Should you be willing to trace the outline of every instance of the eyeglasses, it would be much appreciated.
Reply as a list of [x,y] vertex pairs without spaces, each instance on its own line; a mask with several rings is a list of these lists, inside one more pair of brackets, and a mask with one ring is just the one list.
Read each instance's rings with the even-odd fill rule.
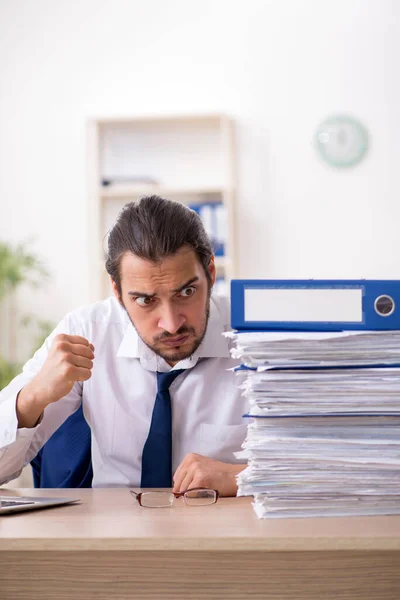
[[141,507],[158,508],[172,506],[175,498],[182,498],[187,505],[192,506],[203,506],[213,504],[217,502],[219,495],[218,490],[203,488],[193,488],[185,491],[177,493],[165,491],[151,491],[138,493],[131,489],[130,492],[136,499]]

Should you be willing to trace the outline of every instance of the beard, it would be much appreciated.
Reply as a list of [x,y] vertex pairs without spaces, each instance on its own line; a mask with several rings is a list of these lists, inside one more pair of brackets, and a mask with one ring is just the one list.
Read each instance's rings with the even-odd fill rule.
[[[158,335],[153,337],[152,343],[142,337],[138,329],[126,310],[131,322],[140,338],[149,349],[169,363],[176,363],[182,360],[189,358],[194,354],[201,344],[205,336],[210,314],[210,305],[211,289],[207,296],[204,314],[204,319],[201,325],[199,334],[196,334],[195,328],[183,324],[176,332],[172,334],[166,331]],[[180,335],[188,335],[193,336],[189,346],[185,341],[185,349],[179,346],[168,349],[160,349],[157,345],[158,343]],[[123,305],[125,309],[127,308]]]

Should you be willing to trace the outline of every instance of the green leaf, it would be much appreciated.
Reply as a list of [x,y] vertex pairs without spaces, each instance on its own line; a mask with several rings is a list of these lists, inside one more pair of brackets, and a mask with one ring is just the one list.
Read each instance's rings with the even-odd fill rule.
[[49,275],[41,260],[34,254],[28,250],[24,244],[20,244],[15,247],[0,241],[0,301],[8,293],[15,289],[23,283],[27,283],[32,286],[36,287],[41,285],[48,279]]
[[[27,249],[26,244],[20,244],[14,247],[4,242],[0,242],[0,303],[11,292],[24,283],[36,288],[44,284],[50,275],[42,262],[36,255]],[[20,322],[20,326],[31,329],[33,327],[35,332],[29,332],[34,338],[32,342],[34,353],[55,326],[48,321],[41,320],[33,315],[25,315]],[[0,355],[0,390],[7,386],[10,381],[21,371],[21,365],[8,361]]]

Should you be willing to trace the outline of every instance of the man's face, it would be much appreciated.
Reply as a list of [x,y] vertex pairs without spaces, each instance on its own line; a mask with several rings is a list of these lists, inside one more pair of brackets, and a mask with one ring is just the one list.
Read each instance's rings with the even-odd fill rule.
[[[119,297],[116,285],[112,282],[114,293],[126,310],[138,334],[148,347],[168,362],[171,366],[193,354],[199,346],[205,334],[209,315],[210,293],[210,286],[203,268],[193,249],[184,246],[174,254],[156,263],[142,259],[130,253],[125,254],[121,260],[120,271],[122,297]],[[209,268],[212,286],[215,281],[215,266],[212,258]]]

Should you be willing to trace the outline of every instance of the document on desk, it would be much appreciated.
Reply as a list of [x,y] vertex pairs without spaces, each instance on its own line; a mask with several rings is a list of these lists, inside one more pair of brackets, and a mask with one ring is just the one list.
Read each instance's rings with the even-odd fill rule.
[[243,447],[249,465],[238,475],[238,495],[254,495],[254,511],[261,518],[321,516],[400,514],[400,331],[327,332],[244,332],[231,334],[235,345],[232,355],[240,360],[244,368],[237,372],[238,382],[248,400],[248,431]]
[[233,358],[239,359],[243,365],[251,367],[265,366],[269,367],[274,366],[286,367],[329,366],[386,365],[400,364],[400,331],[362,331],[320,332],[227,332],[226,336],[234,339],[235,345],[231,352]]
[[256,416],[304,414],[311,414],[360,413],[383,414],[399,411],[400,385],[400,367],[386,367],[380,368],[328,368],[268,370],[261,368],[254,372],[247,372],[246,377],[240,386],[249,400],[251,414]]
[[254,495],[254,507],[258,517],[281,516],[316,516],[362,514],[400,514],[400,416],[357,416],[319,415],[286,418],[272,417],[254,417],[249,427],[244,445],[248,458],[248,466],[238,477],[239,495]]

